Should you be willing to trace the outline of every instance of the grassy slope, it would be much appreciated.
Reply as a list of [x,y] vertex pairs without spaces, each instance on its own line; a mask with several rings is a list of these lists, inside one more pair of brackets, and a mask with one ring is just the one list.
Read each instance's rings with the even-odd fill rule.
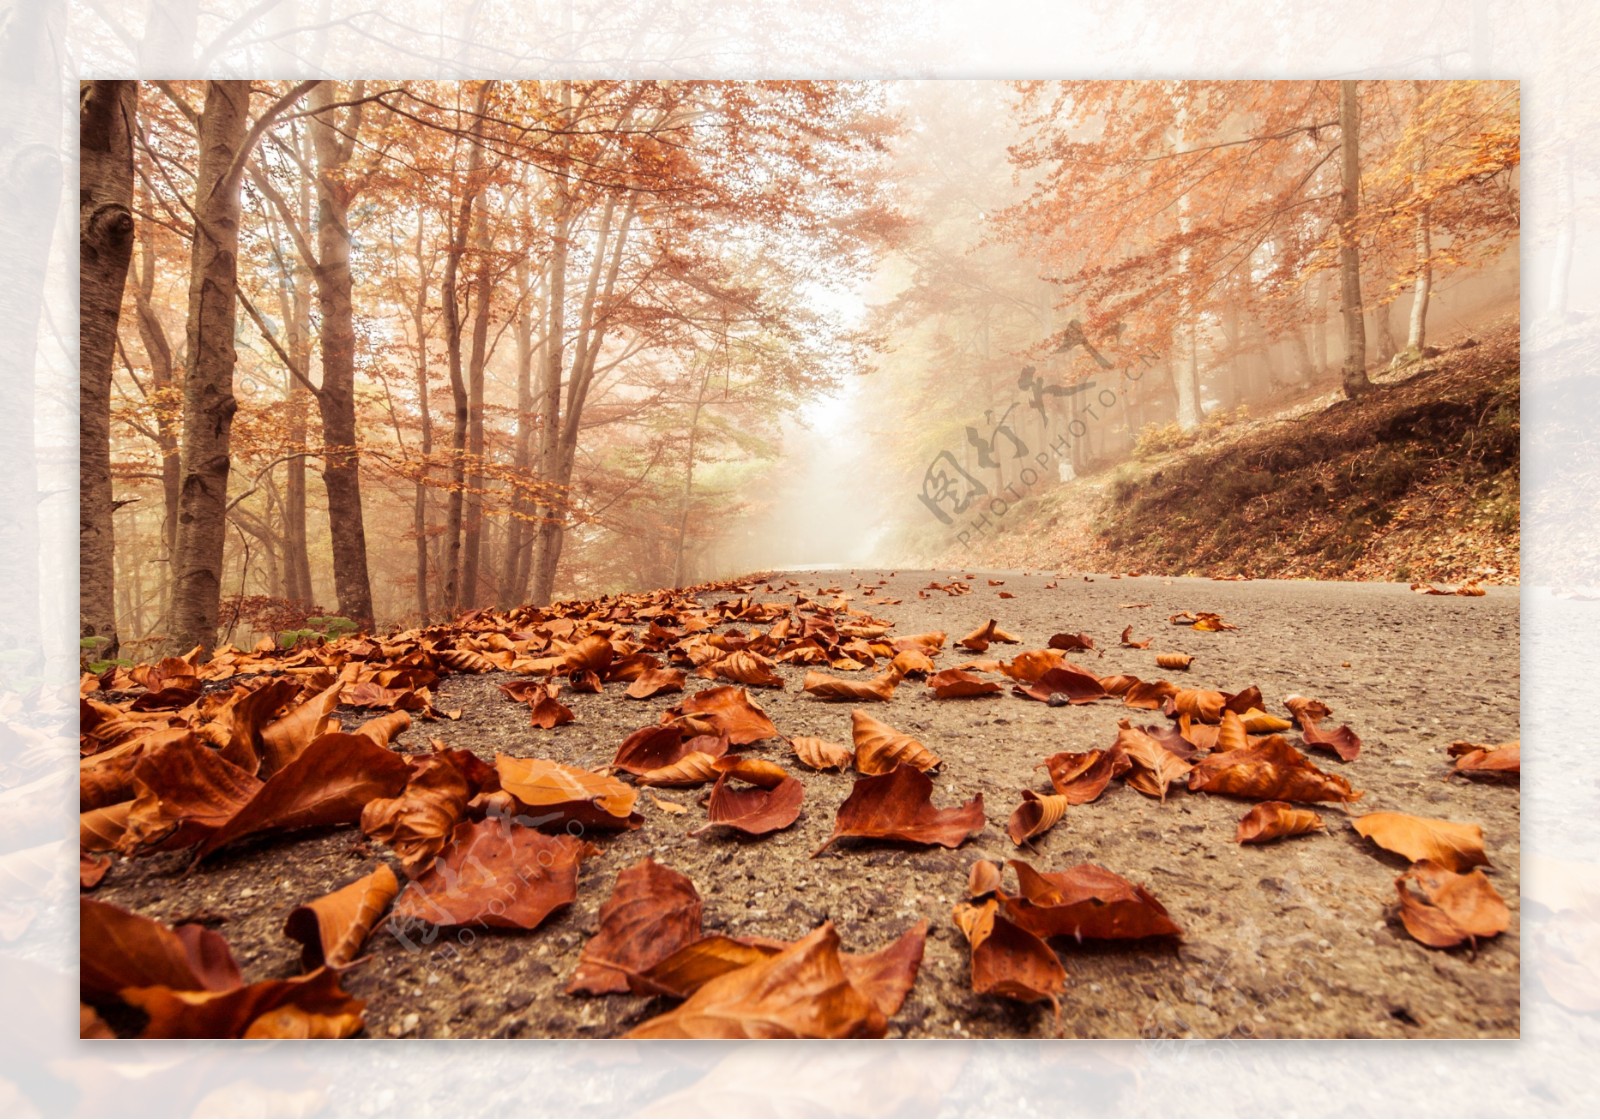
[[1519,580],[1519,516],[1520,364],[1517,320],[1502,319],[1480,334],[1400,373],[1377,375],[1375,390],[1353,401],[1331,395],[1265,419],[1232,424],[1185,450],[1127,464],[1057,489],[1006,519],[1002,532],[946,562],[1182,574],[1349,579],[1514,582]]

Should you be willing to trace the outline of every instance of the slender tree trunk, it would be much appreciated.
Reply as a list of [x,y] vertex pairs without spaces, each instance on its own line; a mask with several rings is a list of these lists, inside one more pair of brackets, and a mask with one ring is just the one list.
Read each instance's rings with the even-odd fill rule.
[[451,230],[442,289],[450,380],[454,410],[452,432],[450,485],[447,509],[445,572],[446,576],[445,597],[447,610],[452,617],[465,605],[462,593],[462,537],[466,459],[469,423],[469,402],[467,385],[463,374],[461,310],[457,299],[460,264],[472,226],[475,199],[480,186],[478,180],[482,163],[482,131],[489,87],[487,82],[480,86],[476,100],[465,183],[456,226]]
[[121,304],[134,241],[132,139],[138,86],[133,81],[96,81],[85,84],[80,101],[80,637],[106,639],[101,656],[115,657],[117,650],[113,513],[110,443],[112,369]]
[[474,246],[478,256],[474,300],[472,347],[468,369],[468,413],[466,491],[465,495],[462,588],[463,605],[469,608],[477,606],[479,599],[479,576],[483,547],[483,523],[484,391],[491,304],[491,237],[486,202],[478,207]]
[[180,495],[180,452],[176,408],[181,402],[181,389],[176,383],[171,345],[154,307],[154,283],[156,263],[153,243],[146,238],[140,242],[140,261],[134,293],[136,318],[141,341],[151,368],[151,398],[156,414],[157,443],[162,457],[161,468],[163,503],[162,535],[165,575],[161,581],[161,618],[167,614],[176,544],[178,510]]
[[1347,397],[1353,397],[1371,388],[1366,371],[1366,343],[1360,279],[1360,257],[1355,226],[1360,204],[1360,120],[1356,80],[1340,81],[1341,167],[1340,228],[1341,294],[1345,350],[1341,384]]
[[549,308],[539,423],[540,450],[539,469],[541,488],[530,573],[530,602],[536,605],[547,605],[553,592],[555,566],[561,547],[562,521],[565,511],[565,496],[558,486],[561,436],[561,392],[564,369],[566,278],[569,220],[564,212],[557,220],[550,267]]
[[324,111],[311,119],[312,138],[317,156],[317,214],[318,260],[316,266],[323,376],[317,395],[324,437],[323,474],[327,497],[336,592],[340,614],[369,630],[374,621],[366,548],[360,481],[360,459],[355,407],[355,344],[348,208],[352,193],[342,180],[359,126],[359,115],[354,109],[342,124],[334,119],[331,107],[337,97],[335,83],[324,82],[312,94],[312,105]]
[[683,587],[685,583],[687,534],[692,501],[694,470],[696,462],[699,420],[713,371],[709,361],[699,387],[690,423],[684,484],[680,502],[679,521],[674,569],[674,587]]
[[537,314],[532,287],[532,270],[526,257],[518,262],[516,273],[520,296],[519,310],[515,324],[517,387],[517,424],[513,451],[514,485],[502,577],[501,607],[514,607],[526,589],[528,564],[528,533],[526,520],[533,509],[526,495],[532,467],[532,441],[534,429],[534,403],[532,377],[535,354],[532,342],[534,321]]
[[1426,322],[1432,290],[1431,239],[1430,217],[1428,208],[1424,205],[1417,216],[1414,238],[1416,258],[1416,278],[1413,291],[1413,303],[1411,308],[1406,348],[1408,352],[1420,355],[1426,344]]
[[1373,308],[1373,323],[1377,344],[1377,357],[1380,362],[1386,362],[1395,356],[1399,348],[1394,334],[1392,320],[1393,302],[1383,302]]
[[180,651],[196,645],[209,649],[216,640],[223,571],[232,423],[237,407],[233,387],[240,193],[235,163],[245,138],[249,81],[209,81],[199,125],[199,155],[194,209],[196,218],[189,289],[178,537],[171,621],[167,627],[171,648]]
[[[307,472],[305,455],[297,455],[286,463],[285,504],[285,577],[287,598],[307,603],[315,602],[310,565],[307,520]],[[291,271],[286,266],[282,279],[288,290],[284,293],[289,353],[302,371],[310,370],[311,344],[310,296],[313,277],[306,261],[300,260]],[[307,416],[311,400],[311,392],[290,375],[287,387],[290,451],[300,451],[306,449],[308,438]],[[301,175],[299,179],[299,203],[303,228],[311,227],[310,186],[309,177]]]
[[414,507],[414,530],[416,553],[416,585],[417,607],[421,621],[426,623],[431,616],[429,586],[428,541],[428,473],[431,468],[433,440],[428,368],[428,347],[426,315],[429,288],[424,256],[425,209],[418,208],[416,251],[418,271],[418,288],[416,301],[412,310],[418,350],[417,379],[417,396],[419,409],[421,466],[415,486]]

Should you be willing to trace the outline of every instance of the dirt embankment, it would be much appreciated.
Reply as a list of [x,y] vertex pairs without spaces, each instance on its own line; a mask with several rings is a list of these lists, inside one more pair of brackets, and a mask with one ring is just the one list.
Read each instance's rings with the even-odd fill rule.
[[1007,518],[999,532],[951,561],[1154,573],[1330,579],[1514,583],[1520,580],[1520,364],[1518,320],[1509,316],[1422,362],[1374,376],[1374,391],[1349,401],[1334,393],[1266,418],[1229,424],[1184,449],[1140,459],[1060,488]]

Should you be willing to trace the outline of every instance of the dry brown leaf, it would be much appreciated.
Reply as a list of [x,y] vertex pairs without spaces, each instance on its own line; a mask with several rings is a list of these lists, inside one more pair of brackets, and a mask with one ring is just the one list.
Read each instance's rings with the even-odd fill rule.
[[1273,735],[1245,749],[1206,756],[1197,762],[1189,777],[1189,789],[1267,801],[1329,802],[1353,802],[1363,796],[1342,777],[1322,772],[1280,736]]
[[322,968],[306,975],[286,980],[270,980],[220,991],[175,990],[167,985],[124,989],[123,999],[149,1016],[141,1038],[344,1038],[361,1029],[364,1003],[341,989],[337,970]]
[[737,746],[750,744],[777,734],[776,728],[761,708],[753,703],[744,689],[734,686],[724,686],[704,690],[686,698],[683,704],[664,713],[662,721],[676,723],[690,736],[709,734],[726,736],[730,744]]
[[1489,775],[1520,774],[1520,741],[1514,741],[1491,746],[1458,741],[1449,746],[1449,754],[1457,759],[1454,768],[1455,773]]
[[1084,863],[1056,872],[1042,874],[1020,859],[1007,861],[1020,880],[1018,896],[1000,895],[1003,914],[1017,926],[1040,937],[1062,936],[1078,939],[1131,939],[1182,934],[1163,906],[1147,890],[1097,865]]
[[1107,694],[1099,678],[1078,666],[1066,662],[1059,666],[1047,670],[1030,683],[1013,685],[1013,694],[1048,703],[1056,703],[1055,696],[1063,697],[1069,704],[1084,704],[1105,698]]
[[816,671],[807,671],[802,686],[804,692],[828,700],[889,701],[900,679],[900,673],[891,667],[889,671],[867,682],[850,681],[832,677]]
[[854,760],[853,750],[840,744],[813,737],[794,737],[790,743],[798,759],[805,765],[816,770],[842,770],[850,767]]
[[1352,761],[1359,756],[1362,741],[1347,725],[1330,732],[1323,731],[1319,726],[1320,720],[1330,715],[1330,709],[1320,701],[1297,695],[1285,697],[1284,703],[1300,726],[1303,740],[1307,745],[1328,747],[1334,751],[1342,761]]
[[166,987],[186,991],[225,991],[239,987],[243,980],[225,939],[200,925],[181,925],[174,929],[152,919],[94,899],[80,898],[79,914],[80,989],[90,999],[110,999],[130,988]]
[[719,775],[715,765],[718,757],[706,752],[693,751],[672,764],[638,775],[636,779],[639,785],[665,787],[688,787],[701,785],[715,780]]
[[675,816],[688,814],[688,807],[680,803],[662,798],[652,793],[649,796],[652,803],[661,810]]
[[597,848],[566,833],[551,835],[504,820],[489,819],[459,824],[436,859],[421,876],[409,884],[395,903],[393,914],[402,923],[421,923],[432,926],[484,925],[501,928],[534,929],[553,911],[576,898],[578,863]]
[[1023,790],[1021,802],[1009,819],[1007,831],[1014,844],[1021,846],[1028,840],[1046,831],[1059,822],[1071,802],[1066,796],[1058,794],[1041,795],[1032,790]]
[[1150,638],[1135,640],[1132,636],[1134,627],[1131,623],[1122,632],[1120,638],[1121,647],[1139,649],[1148,649],[1154,639]]
[[973,863],[969,873],[968,896],[975,899],[990,895],[1001,888],[1001,869],[999,865],[989,860],[978,860]]
[[730,774],[722,773],[712,790],[708,804],[708,823],[690,834],[698,835],[718,826],[726,826],[751,836],[760,836],[789,827],[798,818],[805,788],[797,779],[786,777],[770,789],[759,786],[737,787],[730,784]]
[[1001,684],[985,680],[968,671],[952,668],[928,677],[927,685],[937,699],[964,698],[998,694],[1002,692]]
[[531,823],[539,828],[575,822],[585,826],[615,829],[635,829],[642,823],[642,816],[632,811],[638,791],[615,778],[569,767],[544,759],[523,759],[497,754],[495,761],[501,788],[532,814]]
[[412,760],[413,771],[399,797],[373,799],[361,810],[360,827],[364,834],[388,845],[400,860],[406,875],[413,876],[435,856],[465,813],[470,800],[484,788],[497,784],[497,776],[467,751],[442,751]]
[[1351,823],[1359,834],[1386,849],[1397,853],[1416,863],[1430,861],[1450,871],[1465,872],[1476,866],[1491,866],[1484,852],[1482,828],[1475,824],[1464,824],[1391,812],[1376,812],[1355,818]]
[[348,965],[359,956],[362,946],[399,891],[398,879],[387,865],[380,865],[375,871],[331,893],[291,911],[284,927],[285,935],[302,944],[301,963],[308,971],[324,964],[335,967]]
[[911,764],[901,764],[889,773],[859,778],[837,814],[834,832],[813,854],[814,858],[840,838],[851,837],[956,847],[985,826],[981,793],[959,808],[937,809],[931,803],[932,779]]
[[1074,634],[1065,632],[1055,634],[1048,640],[1047,647],[1067,652],[1080,651],[1089,651],[1100,652],[1091,636],[1082,632]]
[[[1433,948],[1450,948],[1467,941],[1476,946],[1477,939],[1497,936],[1510,926],[1510,910],[1480,869],[1461,874],[1424,859],[1395,880],[1402,923],[1414,939]],[[1422,898],[1408,888],[1408,882],[1414,882],[1422,890]]]
[[896,652],[890,666],[903,676],[925,676],[935,672],[935,666],[928,654],[919,649]]
[[1058,997],[1066,981],[1066,972],[1053,950],[1039,937],[1018,927],[1000,912],[998,900],[991,899],[981,903],[958,903],[951,916],[969,943],[971,982],[974,993],[981,995],[996,995],[1025,1002],[1049,1001],[1059,1011]]
[[1144,794],[1164,801],[1169,786],[1192,771],[1192,765],[1160,741],[1143,730],[1131,727],[1125,720],[1119,722],[1119,731],[1110,753],[1126,758],[1129,768],[1125,780],[1129,786]]
[[1069,804],[1086,804],[1096,800],[1114,777],[1126,772],[1131,765],[1119,743],[1108,750],[1094,750],[1080,753],[1062,752],[1051,756],[1043,762],[1056,793],[1066,798]]
[[769,659],[748,649],[736,651],[712,663],[707,667],[718,677],[741,684],[780,689],[784,687],[784,679],[774,671],[774,663]]
[[682,692],[687,675],[682,669],[668,668],[647,670],[636,677],[625,693],[629,697],[635,699],[646,699],[665,692]]
[[599,910],[599,931],[585,944],[576,970],[566,989],[570,993],[601,994],[630,991],[630,977],[644,972],[700,937],[702,901],[691,879],[646,857],[619,873],[610,896]]
[[1254,806],[1239,822],[1236,835],[1236,843],[1264,843],[1286,837],[1324,830],[1323,820],[1315,812],[1296,808],[1283,801],[1267,801]]
[[1178,652],[1158,653],[1156,657],[1156,663],[1158,667],[1165,669],[1185,670],[1189,669],[1194,658],[1190,654]]
[[716,977],[697,989],[684,1004],[631,1030],[625,1038],[824,1038],[883,1037],[888,1020],[868,996],[850,981],[841,959],[838,934],[828,922],[813,933],[771,957]]
[[902,764],[908,764],[920,770],[930,770],[941,766],[941,760],[919,741],[860,711],[852,711],[852,728],[856,767],[859,772],[866,775],[888,774]]

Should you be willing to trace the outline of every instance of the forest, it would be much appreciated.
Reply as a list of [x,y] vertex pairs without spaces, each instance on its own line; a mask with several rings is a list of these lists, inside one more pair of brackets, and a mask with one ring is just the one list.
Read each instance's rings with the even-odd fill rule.
[[[900,525],[954,534],[974,493],[1060,483],[1239,412],[1329,386],[1358,397],[1378,372],[1427,357],[1441,305],[1466,318],[1515,304],[1520,140],[1518,85],[1494,81],[1068,82],[369,81],[88,81],[81,86],[81,640],[87,663],[450,620],[472,610],[701,581],[787,560],[847,560]],[[808,554],[787,556],[772,540],[802,538]]]

